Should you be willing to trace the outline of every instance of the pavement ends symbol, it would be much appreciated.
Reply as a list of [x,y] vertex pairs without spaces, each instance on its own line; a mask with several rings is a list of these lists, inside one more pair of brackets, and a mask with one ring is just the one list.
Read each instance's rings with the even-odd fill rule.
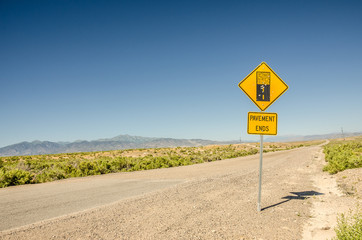
[[288,89],[288,85],[264,62],[263,62],[258,66],[246,77],[238,84],[239,88],[252,100],[261,111],[265,111],[273,103]]

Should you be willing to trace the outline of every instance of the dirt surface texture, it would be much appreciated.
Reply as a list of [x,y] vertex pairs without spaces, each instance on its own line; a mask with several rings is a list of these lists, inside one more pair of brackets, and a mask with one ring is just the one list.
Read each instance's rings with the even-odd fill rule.
[[[333,237],[337,214],[353,208],[360,202],[361,170],[346,171],[336,175],[330,175],[322,171],[324,157],[321,146],[313,146],[284,151],[264,153],[261,212],[257,212],[259,162],[259,154],[251,156],[181,167],[89,177],[85,180],[73,179],[46,184],[44,186],[60,187],[80,181],[95,181],[91,185],[103,179],[123,179],[129,181],[173,182],[162,187],[156,187],[152,183],[147,191],[121,197],[117,200],[112,198],[110,203],[104,203],[88,208],[43,220],[21,226],[11,227],[0,232],[0,239],[289,239],[329,239]],[[20,186],[25,190],[29,191],[43,184],[31,186]],[[27,216],[27,211],[12,214]],[[90,193],[87,198],[100,198]],[[0,191],[0,197],[6,192]],[[2,222],[7,220],[2,215]],[[70,194],[77,195],[76,191]]]

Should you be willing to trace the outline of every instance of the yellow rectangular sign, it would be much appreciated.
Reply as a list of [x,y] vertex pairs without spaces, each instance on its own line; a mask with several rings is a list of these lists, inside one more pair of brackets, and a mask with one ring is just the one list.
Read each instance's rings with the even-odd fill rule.
[[277,113],[254,112],[253,112],[249,112],[248,115],[248,126],[247,128],[248,134],[267,135],[277,135]]

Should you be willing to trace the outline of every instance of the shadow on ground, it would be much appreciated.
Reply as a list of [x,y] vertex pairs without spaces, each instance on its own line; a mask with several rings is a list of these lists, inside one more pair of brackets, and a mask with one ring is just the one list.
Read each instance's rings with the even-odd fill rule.
[[287,199],[280,202],[269,206],[261,209],[261,211],[280,205],[287,202],[291,200],[304,200],[311,197],[320,195],[324,195],[324,193],[322,193],[314,191],[304,191],[300,192],[289,192],[294,195],[289,195],[281,198],[283,199]]

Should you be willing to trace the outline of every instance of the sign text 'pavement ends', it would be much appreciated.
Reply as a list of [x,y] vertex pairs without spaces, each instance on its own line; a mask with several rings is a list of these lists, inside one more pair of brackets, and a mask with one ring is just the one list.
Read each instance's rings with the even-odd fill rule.
[[263,61],[259,66],[255,68],[252,72],[239,83],[239,86],[245,93],[258,107],[262,111],[266,110],[275,100],[285,92],[288,88],[287,84]]
[[253,112],[249,112],[248,115],[248,125],[247,130],[248,134],[269,135],[277,135],[277,113],[254,112]]

